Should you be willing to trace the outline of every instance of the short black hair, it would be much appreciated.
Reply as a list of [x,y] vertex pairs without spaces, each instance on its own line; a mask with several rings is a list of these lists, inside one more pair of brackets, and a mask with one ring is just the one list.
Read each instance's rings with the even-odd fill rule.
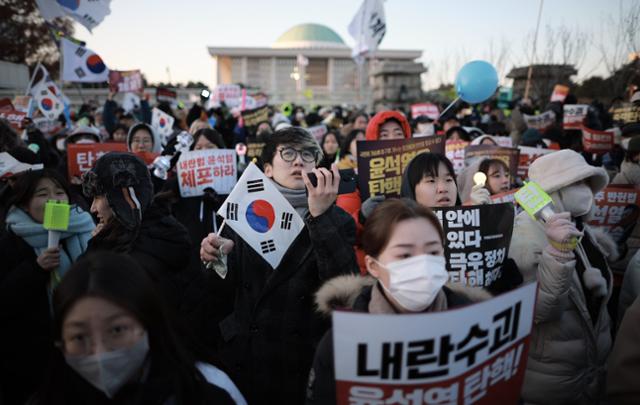
[[323,156],[322,149],[318,143],[309,132],[302,128],[298,127],[288,127],[279,130],[265,137],[265,143],[260,158],[261,165],[268,164],[272,164],[278,146],[285,144],[290,145],[299,145],[305,148],[314,149],[316,152],[316,162],[319,162]]
[[[415,200],[415,187],[424,177],[429,176],[436,177],[440,174],[438,168],[441,162],[444,164],[448,172],[453,178],[457,186],[455,171],[452,163],[445,155],[437,153],[431,153],[425,152],[417,155],[411,160],[405,169],[401,190],[401,196]],[[458,196],[456,205],[461,205]]]

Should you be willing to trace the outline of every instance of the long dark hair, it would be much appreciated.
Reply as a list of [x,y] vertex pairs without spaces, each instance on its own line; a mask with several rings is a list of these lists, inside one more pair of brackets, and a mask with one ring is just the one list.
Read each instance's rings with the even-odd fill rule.
[[[126,255],[104,252],[84,256],[71,267],[53,294],[53,336],[56,341],[61,341],[63,321],[70,310],[83,297],[100,297],[129,311],[144,327],[148,335],[152,369],[159,364],[170,370],[172,395],[182,404],[200,403],[204,397],[202,389],[207,382],[197,369],[195,357],[188,351],[175,333],[169,313],[153,282],[136,262]],[[64,376],[69,371],[61,351],[55,350],[46,381],[36,398],[36,403],[65,403],[65,394],[74,391]]]
[[[448,172],[452,177],[457,186],[456,175],[451,161],[444,155],[437,153],[431,153],[425,152],[417,155],[412,159],[405,169],[403,176],[401,188],[401,196],[415,200],[415,187],[424,177],[428,176],[437,177],[439,174],[439,167],[440,163],[444,164]],[[461,205],[460,197],[457,192],[456,205]]]
[[344,156],[350,154],[350,144],[361,132],[364,136],[366,133],[364,129],[355,129],[351,131],[350,131],[343,141],[342,145],[341,146],[341,156]]

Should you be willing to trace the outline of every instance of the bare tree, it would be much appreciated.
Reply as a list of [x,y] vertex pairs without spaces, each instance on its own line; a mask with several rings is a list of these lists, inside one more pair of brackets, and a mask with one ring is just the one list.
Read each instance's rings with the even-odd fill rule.
[[493,65],[496,69],[498,73],[498,77],[502,79],[506,73],[507,64],[509,60],[510,51],[511,46],[509,42],[505,37],[501,37],[499,44],[497,44],[493,37],[489,41],[488,48],[485,52],[484,58]]

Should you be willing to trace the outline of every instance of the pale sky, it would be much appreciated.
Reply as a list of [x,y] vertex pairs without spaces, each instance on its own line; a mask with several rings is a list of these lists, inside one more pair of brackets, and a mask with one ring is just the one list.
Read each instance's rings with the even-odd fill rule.
[[[317,23],[327,25],[338,33],[350,47],[354,42],[347,32],[347,27],[362,0],[285,1],[281,0],[112,0],[111,12],[92,34],[76,22],[76,37],[86,42],[88,47],[99,54],[112,70],[141,69],[150,82],[169,81],[168,68],[173,82],[201,81],[210,85],[213,80],[212,60],[207,51],[207,46],[269,46],[290,27],[302,23]],[[503,43],[509,48],[508,56],[499,72],[504,75],[515,65],[528,65],[529,55],[524,55],[524,40],[534,32],[539,4],[539,0],[468,0],[446,1],[424,0],[385,0],[387,30],[380,49],[415,49],[424,51],[421,60],[430,70],[423,78],[425,88],[435,88],[442,80],[452,82],[459,67],[468,60],[485,59],[497,64],[496,60],[489,57],[490,44],[498,51]],[[538,44],[538,57],[543,58],[547,44],[547,25],[556,28],[563,25],[590,35],[585,60],[580,67],[578,79],[605,72],[597,45],[610,34],[610,25],[605,22],[607,15],[617,18],[619,3],[614,0],[545,0]]]

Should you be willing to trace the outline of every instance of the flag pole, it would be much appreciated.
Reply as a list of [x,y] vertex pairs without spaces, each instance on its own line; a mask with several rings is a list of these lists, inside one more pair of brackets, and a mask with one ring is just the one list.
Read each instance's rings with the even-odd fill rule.
[[531,55],[529,69],[528,67],[527,79],[525,87],[524,98],[528,98],[531,82],[533,65],[535,57],[537,41],[541,16],[543,5],[543,0],[540,0],[540,3],[536,29],[533,41],[532,53]]
[[41,62],[39,60],[33,72],[26,90],[25,95],[26,96],[28,96],[30,92],[37,73],[41,66]]
[[458,97],[451,102],[440,114],[438,117],[438,122],[440,119],[440,118],[444,116],[446,112],[452,108],[460,99],[459,95]]

